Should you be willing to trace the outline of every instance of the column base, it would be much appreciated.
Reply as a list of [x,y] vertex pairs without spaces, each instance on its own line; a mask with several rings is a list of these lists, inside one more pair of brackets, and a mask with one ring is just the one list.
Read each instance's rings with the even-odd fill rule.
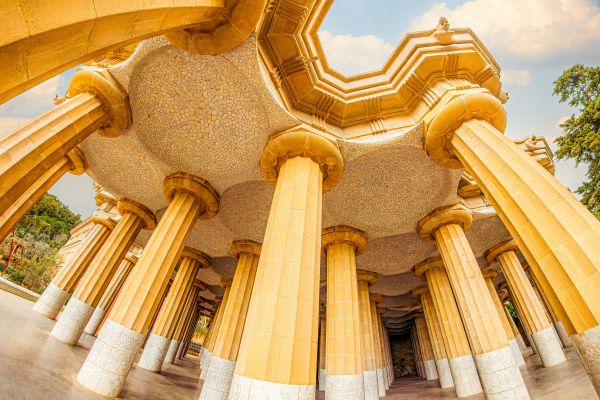
[[144,369],[154,372],[160,372],[163,363],[171,341],[170,339],[151,333],[146,343],[142,354],[138,362],[138,366]]
[[426,380],[433,380],[438,379],[438,375],[436,367],[435,360],[431,359],[429,360],[425,360],[424,364],[426,377]]
[[325,391],[326,387],[326,370],[324,369],[319,369],[318,374],[318,390],[321,391]]
[[[177,350],[177,359],[183,359],[184,355],[185,357],[184,350],[186,346],[186,342],[185,341],[181,341],[179,346]],[[199,356],[201,356],[202,351],[203,353],[203,348],[200,348]]]
[[325,400],[364,400],[364,383],[363,374],[358,375],[327,375],[327,381],[325,395]]
[[200,366],[201,370],[202,370],[208,367],[208,361],[210,354],[210,352],[205,348],[203,348],[203,349],[200,360]]
[[551,367],[565,362],[566,360],[561,344],[555,331],[553,325],[539,332],[536,332],[531,335],[543,364],[544,367]]
[[386,392],[385,387],[383,375],[384,375],[383,369],[377,369],[376,372],[377,376],[378,392],[379,397],[383,397],[386,396]]
[[51,332],[51,335],[55,338],[69,345],[75,345],[79,340],[90,318],[94,311],[94,307],[89,305],[75,297],[71,297],[64,310],[58,319]]
[[55,319],[70,296],[69,293],[61,289],[51,282],[44,291],[33,307],[34,310],[51,319]]
[[364,390],[365,400],[378,400],[379,398],[378,384],[377,375],[376,371],[371,370],[369,371],[364,371],[363,374],[364,386]]
[[516,364],[518,367],[525,366],[526,364],[522,353],[518,343],[516,339],[510,339],[509,342],[511,349],[512,354]]
[[528,348],[524,340],[521,335],[519,335],[515,337],[515,341],[516,340],[520,350],[523,355],[529,354],[528,353]]
[[476,363],[487,400],[502,400],[506,399],[523,400],[529,400],[530,397],[520,372],[515,363],[510,346],[475,356]]
[[386,391],[389,390],[390,386],[389,380],[389,376],[387,368],[384,368],[382,369],[383,373],[384,383],[384,387]]
[[554,323],[554,325],[555,329],[564,348],[565,347],[566,348],[572,346],[572,342],[562,322],[558,321]]
[[600,395],[600,325],[583,332],[572,336],[572,342],[587,373],[595,388],[596,392]]
[[206,358],[203,364],[203,366],[200,375],[200,379],[201,379],[205,380],[207,376],[209,369],[210,371],[212,357],[213,357],[212,353],[208,352],[207,353]]
[[180,346],[180,342],[175,340],[171,340],[164,360],[163,363],[168,363],[172,364],[174,363]]
[[538,351],[535,343],[531,334],[530,333],[526,333],[528,341],[532,350],[534,354],[538,354]]
[[231,361],[214,356],[211,360],[210,368],[206,378],[203,384],[199,399],[202,400],[227,400],[236,364],[235,361]]
[[287,400],[315,400],[316,390],[315,385],[303,385],[285,384],[265,381],[254,379],[239,375],[234,374],[231,385],[228,400],[264,400],[268,399]]
[[447,388],[454,387],[454,383],[450,369],[449,363],[447,359],[435,360],[437,372],[439,377],[440,387],[443,388]]
[[466,355],[449,360],[449,364],[457,396],[458,397],[468,397],[482,392],[483,390],[473,358],[471,354]]
[[98,336],[77,376],[77,380],[85,387],[97,393],[107,397],[117,397],[123,386],[145,335],[124,327],[110,320],[107,320]]
[[101,308],[97,307],[94,311],[87,324],[84,330],[84,333],[95,336],[97,330],[105,316],[106,312]]

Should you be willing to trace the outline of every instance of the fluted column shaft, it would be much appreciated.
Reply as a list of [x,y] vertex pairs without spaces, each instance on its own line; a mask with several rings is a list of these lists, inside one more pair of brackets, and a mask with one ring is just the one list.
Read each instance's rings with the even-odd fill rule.
[[373,336],[374,331],[369,289],[369,285],[376,281],[376,274],[365,271],[360,271],[357,275],[358,282],[357,285],[359,304],[359,312],[361,339],[361,346],[363,350],[364,360],[364,370],[363,375],[365,400],[377,400],[379,397],[375,340]]
[[194,329],[199,316],[199,311],[197,308],[197,296],[199,291],[199,287],[192,285],[184,301],[182,311],[177,321],[175,329],[164,362],[173,364],[176,358],[181,357],[182,348],[185,347],[185,343],[188,339],[191,340],[192,331],[189,339],[187,336],[190,330],[194,330],[191,325],[194,324]]
[[325,391],[326,387],[326,315],[321,313],[319,328],[320,332],[319,339],[319,360],[318,383],[318,391]]
[[212,354],[214,350],[215,345],[221,325],[223,317],[223,313],[229,298],[231,287],[230,281],[224,287],[224,294],[220,304],[216,312],[215,317],[213,321],[213,330],[206,347],[210,354]]
[[379,315],[377,311],[377,303],[382,300],[380,294],[372,294],[370,297],[371,317],[372,321],[371,325],[372,329],[373,349],[375,357],[375,363],[377,378],[379,398],[386,395],[385,383],[383,371],[383,361],[381,348],[382,348],[381,340],[379,332]]
[[417,334],[418,336],[425,369],[426,380],[433,380],[438,378],[437,370],[435,364],[433,350],[425,319],[422,314],[415,318],[415,323]]

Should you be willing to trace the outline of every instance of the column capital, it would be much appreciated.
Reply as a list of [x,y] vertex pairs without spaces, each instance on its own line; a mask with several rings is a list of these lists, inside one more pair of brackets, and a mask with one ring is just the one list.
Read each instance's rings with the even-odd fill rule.
[[129,262],[135,265],[137,262],[139,258],[138,256],[131,253],[128,253],[125,257],[124,259]]
[[238,258],[240,254],[252,254],[259,257],[262,249],[262,244],[251,240],[247,240],[237,240],[233,242],[230,249],[230,253],[233,257]]
[[376,307],[376,312],[380,315],[381,315],[387,311],[387,308],[385,307]]
[[493,280],[494,279],[497,277],[498,273],[496,270],[490,268],[483,271],[482,274],[484,278]]
[[426,274],[429,270],[436,269],[446,270],[442,259],[438,256],[435,257],[431,257],[424,260],[417,264],[413,267],[413,271],[416,276],[422,276]]
[[376,304],[380,303],[382,300],[382,295],[378,293],[370,293],[369,296],[370,301],[375,303]]
[[505,297],[509,296],[508,295],[508,291],[505,289],[501,289],[497,290],[497,293],[502,302],[506,301]]
[[203,252],[187,246],[182,250],[181,258],[189,258],[198,261],[201,269],[205,269],[210,267],[212,260],[210,256]]
[[501,132],[506,129],[506,113],[500,101],[488,92],[480,92],[478,93],[469,93],[455,98],[443,107],[428,125],[425,135],[425,150],[432,160],[441,166],[454,169],[462,168],[462,164],[454,153],[450,142],[456,130],[465,122],[475,119],[484,120]]
[[417,287],[416,287],[411,290],[411,295],[416,298],[420,298],[421,295],[429,292],[429,289],[427,285],[421,285]]
[[501,291],[502,289],[507,290],[507,294],[508,292],[508,283],[505,281],[503,281],[499,283],[498,287]]
[[132,116],[128,94],[125,90],[109,71],[98,67],[85,66],[78,69],[71,79],[68,90],[68,94],[71,98],[81,93],[90,93],[95,95],[103,101],[103,106],[108,115],[107,121],[98,132],[107,137],[114,137],[121,136],[132,123]]
[[134,214],[142,220],[144,229],[151,230],[155,228],[157,223],[156,218],[153,212],[148,208],[142,204],[138,202],[128,198],[123,198],[117,202],[117,209],[121,215],[128,213]]
[[219,284],[222,288],[226,288],[231,287],[233,280],[234,279],[228,278],[224,278],[223,280],[222,278]]
[[516,242],[512,239],[502,242],[491,248],[486,251],[485,256],[487,262],[491,264],[496,261],[497,257],[501,254],[505,252],[512,251],[518,251],[519,249]]
[[333,244],[345,243],[353,247],[357,255],[361,254],[367,249],[367,237],[365,232],[345,225],[341,225],[324,228],[322,231],[322,247],[326,252],[328,247]]
[[377,273],[369,271],[359,269],[358,271],[357,269],[357,281],[365,281],[370,285],[371,285],[376,282],[378,275]]
[[93,215],[91,219],[94,224],[97,224],[105,226],[107,228],[112,231],[115,227],[115,225],[114,221],[107,216],[97,215]]
[[213,217],[217,214],[219,207],[220,196],[207,180],[194,175],[183,172],[176,172],[166,177],[163,181],[163,188],[165,195],[170,202],[177,192],[185,192],[203,202],[203,206],[199,214],[198,218],[203,219],[208,219]]
[[460,203],[449,206],[445,206],[437,208],[419,221],[417,230],[422,240],[434,240],[434,234],[441,226],[451,224],[457,224],[462,226],[463,230],[467,230],[471,225],[473,221],[472,212],[464,205]]
[[335,187],[342,177],[344,169],[344,161],[336,143],[316,133],[311,132],[305,129],[294,129],[271,136],[263,150],[259,164],[261,169],[267,180],[275,184],[281,167],[286,160],[295,157],[306,157],[311,159],[319,165],[323,174],[323,191],[326,192]]
[[76,147],[68,152],[66,156],[70,163],[70,173],[74,175],[81,175],[88,169],[88,164],[85,156],[83,152],[80,148]]

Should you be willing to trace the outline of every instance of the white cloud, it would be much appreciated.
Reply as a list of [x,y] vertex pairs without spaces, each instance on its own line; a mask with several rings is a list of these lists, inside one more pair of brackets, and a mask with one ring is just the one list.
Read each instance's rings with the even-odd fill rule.
[[590,52],[600,53],[598,42],[600,35],[600,9],[595,0],[470,0],[452,9],[444,3],[437,3],[421,16],[412,21],[410,30],[422,30],[434,28],[440,16],[448,17],[452,27],[471,27],[474,31],[490,48],[520,57],[543,58],[574,52],[585,48]]
[[502,70],[501,75],[501,79],[502,83],[509,87],[528,86],[531,82],[531,75],[529,70],[523,69],[525,70]]
[[375,35],[356,36],[350,35],[334,35],[325,30],[319,30],[319,37],[325,53],[329,65],[338,71],[346,75],[351,75],[380,69],[394,49],[394,47]]
[[32,88],[16,97],[1,105],[0,106],[0,116],[6,117],[19,118],[27,117],[29,118],[36,117],[46,112],[52,108],[54,96],[59,93],[59,88],[62,82],[62,76],[58,75],[42,83],[37,86]]

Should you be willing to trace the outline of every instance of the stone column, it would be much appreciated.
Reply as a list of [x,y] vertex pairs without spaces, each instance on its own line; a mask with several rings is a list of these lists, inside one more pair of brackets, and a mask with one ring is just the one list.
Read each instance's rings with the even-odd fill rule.
[[486,258],[489,263],[498,262],[508,284],[513,299],[518,303],[523,321],[527,326],[544,367],[554,366],[566,361],[562,348],[552,324],[545,313],[544,307],[530,283],[516,253],[518,249],[515,242],[511,240],[499,244],[486,252]]
[[433,380],[438,379],[438,375],[434,358],[433,351],[424,316],[423,314],[419,313],[415,317],[415,325],[420,345],[425,371],[425,376],[426,380]]
[[508,319],[508,316],[505,308],[501,302],[496,290],[493,280],[498,274],[494,269],[488,269],[482,273],[500,319],[505,333],[509,341],[514,359],[516,364],[520,367],[525,365],[525,361],[519,345],[516,339],[511,323]]
[[385,354],[385,346],[383,334],[383,328],[381,318],[382,314],[386,311],[384,307],[377,307],[376,312],[377,310],[377,332],[379,337],[381,357],[382,363],[381,361],[382,369],[381,367],[383,377],[384,387],[385,390],[388,390],[390,386],[388,373],[387,372],[387,362]]
[[414,271],[417,276],[425,276],[433,302],[434,309],[438,316],[442,333],[442,337],[447,354],[451,373],[455,388],[458,397],[467,397],[481,392],[482,388],[463,324],[445,269],[443,261],[437,257],[424,260],[415,266]]
[[219,304],[216,304],[216,308],[214,311],[213,317],[209,325],[209,329],[203,343],[203,350],[200,361],[201,375],[203,370],[208,368],[210,363],[210,356],[209,345],[211,342],[213,335],[216,335],[215,331],[218,330],[215,328],[219,312],[222,304],[223,297],[216,297],[215,300]]
[[34,305],[34,310],[51,319],[56,319],[64,304],[75,289],[83,273],[87,268],[109,236],[115,225],[113,221],[109,218],[107,214],[101,213],[92,217],[92,221],[95,225],[82,242],[67,263],[62,266]]
[[96,336],[99,327],[106,314],[112,305],[114,300],[139,257],[133,254],[128,254],[124,258],[112,279],[106,289],[85,328],[84,333]]
[[166,210],[142,253],[137,266],[131,273],[118,295],[103,327],[87,357],[77,377],[78,381],[87,388],[107,397],[114,397],[118,396],[141,344],[156,313],[170,278],[183,251],[184,246],[197,218],[210,218],[218,212],[218,195],[206,181],[196,176],[179,172],[166,177],[164,181],[165,192],[170,202]]
[[511,328],[522,354],[525,355],[529,354],[529,349],[525,343],[524,339],[522,338],[521,333],[518,328],[512,316],[505,305],[504,300],[508,295],[508,291],[505,289],[501,289],[496,292],[501,302],[502,307],[505,315],[510,324]]
[[[395,379],[393,367],[393,360],[391,352],[391,346],[387,329],[385,329],[385,324],[384,324],[383,329],[385,339],[386,347],[386,352],[388,369],[389,381],[390,386],[394,381]],[[382,323],[384,323],[384,322],[382,319]]]
[[209,371],[214,349],[215,344],[221,327],[224,311],[229,298],[232,281],[232,279],[222,279],[220,284],[224,289],[224,295],[220,305],[215,314],[214,327],[213,331],[207,344],[205,352],[206,356],[202,366],[200,377],[201,379],[205,380]]
[[482,385],[488,399],[498,399],[512,396],[517,399],[530,399],[519,370],[512,355],[512,351],[479,266],[467,240],[464,230],[470,227],[472,220],[471,212],[461,204],[457,204],[435,210],[419,222],[419,232],[423,240],[435,240],[441,256],[461,314],[470,345],[474,355]]
[[229,398],[233,400],[250,398],[250,391],[255,398],[300,399],[311,399],[315,397],[317,360],[319,288],[322,206],[322,194],[336,185],[343,173],[343,162],[340,152],[334,143],[317,134],[300,129],[288,131],[271,138],[263,151],[260,166],[267,179],[276,185],[253,290]]
[[326,367],[327,373],[326,396],[328,400],[364,400],[364,382],[363,378],[364,362],[363,350],[361,344],[359,301],[357,285],[356,262],[356,255],[365,251],[367,246],[367,239],[363,232],[347,226],[336,226],[323,229],[322,240],[323,247],[327,258],[327,290]]
[[0,208],[0,240],[4,239],[11,229],[45,191],[65,173],[71,168],[78,173],[85,168],[85,160],[75,153],[77,145],[98,129],[101,134],[114,137],[120,135],[130,125],[131,117],[128,96],[108,71],[100,71],[83,69],[76,72],[71,80],[68,100],[22,127],[0,139]]
[[141,204],[129,199],[123,199],[117,203],[117,208],[122,216],[82,276],[73,294],[63,312],[51,332],[52,336],[70,345],[74,345],[78,342],[83,331],[111,280],[115,274],[126,253],[142,228],[149,229],[154,229],[156,222],[154,215],[151,211]]
[[248,240],[238,240],[233,243],[230,252],[238,260],[228,299],[225,305],[218,333],[216,337],[209,368],[200,395],[200,400],[227,400],[234,372],[243,330],[246,322],[247,313],[261,251],[261,244]]
[[426,286],[420,286],[412,290],[412,295],[419,298],[423,309],[424,317],[431,342],[435,364],[441,388],[445,388],[454,387],[454,381],[453,381],[447,354],[443,339],[442,330],[438,316],[434,306],[431,294]]
[[319,360],[318,383],[318,391],[326,391],[326,314],[321,312],[320,316],[320,320],[319,353]]
[[179,351],[181,346],[186,339],[187,331],[193,323],[197,323],[199,310],[197,308],[197,295],[200,288],[193,283],[192,286],[183,304],[183,308],[180,316],[179,317],[163,363],[167,363],[174,364],[175,360],[178,356]]
[[382,296],[376,293],[371,293],[369,297],[370,301],[372,325],[373,349],[375,356],[375,362],[378,387],[378,393],[379,397],[384,397],[386,393],[383,369],[383,363],[381,349],[381,344],[380,340],[377,308],[377,304],[381,302]]
[[455,98],[441,109],[429,124],[425,139],[425,148],[435,162],[457,169],[463,166],[475,180],[495,209],[529,264],[539,269],[554,292],[575,330],[569,333],[569,327],[564,326],[570,335],[584,365],[599,394],[600,392],[600,332],[600,258],[600,223],[565,186],[560,183],[538,163],[502,134],[506,125],[506,116],[500,101],[489,93],[470,93]]
[[413,346],[413,350],[415,357],[416,367],[418,376],[423,379],[427,379],[426,378],[425,370],[422,356],[420,344],[418,339],[415,325],[413,325],[411,329],[411,341]]
[[361,345],[364,355],[364,370],[363,375],[365,400],[377,400],[379,396],[377,373],[377,367],[374,343],[370,299],[369,286],[375,282],[377,278],[377,274],[363,270],[357,270],[357,286],[359,298],[360,325],[362,341]]
[[[505,290],[506,295],[505,304],[505,308],[508,313],[508,307],[506,303],[509,299],[513,306],[519,322],[527,339],[527,341],[533,354],[538,354],[537,349],[535,343],[532,338],[530,329],[529,325],[524,322],[523,313],[520,307],[520,303],[514,300],[514,296],[510,293],[510,289],[507,282],[505,280],[499,284],[499,289]],[[512,321],[514,322],[516,327],[516,322]]]
[[176,328],[178,320],[184,309],[189,295],[192,290],[194,281],[199,268],[208,268],[211,262],[210,258],[205,254],[192,248],[186,247],[182,252],[178,270],[174,278],[171,286],[164,301],[160,308],[145,345],[144,350],[138,362],[138,366],[144,369],[154,372],[160,372]]

